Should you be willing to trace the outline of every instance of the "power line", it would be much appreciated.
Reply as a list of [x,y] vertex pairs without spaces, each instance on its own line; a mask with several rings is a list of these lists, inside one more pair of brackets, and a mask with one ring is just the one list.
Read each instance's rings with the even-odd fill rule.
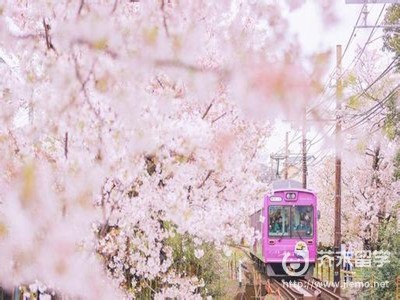
[[[384,5],[381,10],[375,24],[370,33],[360,52],[355,56],[351,63],[347,66],[346,70],[339,75],[338,79],[339,81],[354,64],[356,66],[367,46],[369,44],[381,17],[386,5]],[[329,101],[327,101],[336,95],[334,94],[327,98],[322,98],[327,89],[329,84],[338,68],[335,68],[330,74],[327,80],[324,85],[323,90],[321,94],[321,101],[312,107],[307,110],[307,115],[309,114],[317,108],[323,105]],[[349,47],[355,36],[355,32],[357,28],[358,23],[361,17],[365,4],[364,4],[360,11],[356,22],[354,26],[343,53],[340,57],[340,61],[342,61]],[[375,80],[364,89],[358,97],[363,96],[367,91],[390,71],[392,66],[394,63],[393,61]],[[318,133],[309,143],[309,150],[313,144],[314,145],[318,143],[330,134],[335,125],[334,125],[329,128],[327,132],[321,136],[318,140],[314,142],[314,140],[318,137]],[[318,152],[322,152],[321,148]],[[316,166],[316,163],[312,164]],[[327,154],[322,157],[324,158]],[[322,159],[318,160],[321,161]]]
[[[358,23],[361,17],[363,10],[366,5],[365,2],[359,13],[358,17],[351,33],[348,40],[344,51],[341,57],[341,59],[342,61],[349,47],[355,36],[355,32],[357,28]],[[336,68],[334,68],[328,77],[328,78],[325,83],[323,89],[323,91],[326,91],[331,80],[336,72]],[[321,101],[321,102],[317,104],[313,107],[308,109],[307,112],[307,114],[311,113],[316,108],[326,101]]]
[[380,18],[385,8],[386,4],[384,4],[373,27],[372,28],[368,38],[363,47],[361,51],[357,54],[353,60],[343,72],[341,75],[341,77],[339,79],[346,74],[346,73],[353,64],[356,65],[364,52],[372,37],[375,32],[375,28],[376,29]]
[[[372,37],[374,33],[383,12],[385,8],[386,3],[382,8],[373,28],[372,29],[369,36],[362,49],[354,58],[352,61],[340,75],[338,78],[338,80],[342,79],[349,70],[353,64],[356,65],[364,52]],[[354,33],[358,27],[357,26],[364,8],[366,4],[365,3],[361,9],[355,25],[353,26],[353,30],[350,36],[346,45],[345,50],[341,56],[341,61],[342,61],[354,37]],[[318,107],[322,105],[335,96],[334,94],[327,98],[322,98],[321,101],[307,111],[308,115],[310,113]],[[336,71],[336,67],[330,74],[324,86],[323,91],[326,91],[329,83],[332,79]],[[321,97],[322,96],[324,92],[322,92]]]
[[311,140],[310,141],[310,148],[313,145],[317,144],[327,137],[333,132],[330,131],[335,128],[335,124],[333,124],[317,141],[313,142],[318,136],[318,134]]
[[353,27],[353,30],[346,45],[346,46],[341,59],[344,57],[347,51],[352,40],[355,36],[354,34],[357,28],[358,23],[360,19],[365,6],[366,6],[366,4],[365,2],[361,9],[357,19],[356,23]]
[[[361,97],[366,94],[366,92],[370,89],[380,80],[385,76],[393,69],[398,66],[395,64],[398,58],[400,58],[400,55],[397,55],[392,61],[386,68],[384,71],[382,71],[380,75],[371,83],[365,88],[361,91],[361,92],[357,97],[357,99]],[[354,114],[353,115],[353,120],[354,118],[354,117],[361,116],[365,114],[365,111],[364,113]],[[347,98],[347,100],[350,100],[350,98]]]
[[399,90],[400,86],[400,84],[398,84],[388,95],[381,100],[375,105],[369,109],[364,113],[365,116],[360,120],[354,124],[343,130],[346,131],[355,128],[363,124],[372,116],[377,115],[380,111],[384,109],[384,104],[390,100],[392,96],[396,94],[397,90]]

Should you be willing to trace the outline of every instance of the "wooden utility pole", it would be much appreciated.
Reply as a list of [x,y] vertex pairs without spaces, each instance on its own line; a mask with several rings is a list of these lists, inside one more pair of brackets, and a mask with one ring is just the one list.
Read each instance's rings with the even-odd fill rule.
[[289,148],[288,135],[290,133],[286,132],[285,143],[285,163],[284,178],[287,179],[288,179],[288,165],[289,167],[288,158],[288,146]]
[[339,259],[341,243],[341,151],[342,146],[341,141],[341,104],[343,89],[341,77],[342,67],[341,63],[342,57],[342,46],[337,44],[336,48],[337,70],[336,97],[336,119],[335,142],[335,150],[336,154],[335,165],[335,223],[334,246],[335,250],[334,261],[334,282],[338,283],[339,291],[340,293],[340,270]]
[[304,112],[303,110],[304,115],[303,115],[302,134],[302,178],[303,188],[306,189],[307,187],[307,157],[306,130],[306,109],[304,106]]

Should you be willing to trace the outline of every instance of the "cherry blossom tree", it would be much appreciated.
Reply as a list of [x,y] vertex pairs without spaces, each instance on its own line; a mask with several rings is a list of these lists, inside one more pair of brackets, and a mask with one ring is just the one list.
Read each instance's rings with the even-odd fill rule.
[[[396,204],[399,199],[398,193],[399,189],[399,184],[394,176],[395,170],[394,162],[396,153],[398,149],[398,137],[394,134],[396,125],[391,119],[391,105],[398,102],[398,74],[395,73],[396,59],[390,59],[388,63],[377,51],[366,51],[361,58],[361,62],[355,68],[354,72],[349,75],[348,87],[352,94],[348,99],[347,106],[347,116],[345,112],[346,135],[349,141],[345,154],[345,159],[351,155],[352,159],[348,159],[345,165],[348,175],[343,178],[346,186],[346,197],[351,204],[348,209],[356,212],[347,228],[356,228],[357,234],[361,239],[365,248],[376,248],[379,238],[378,234],[379,228],[396,215]],[[359,153],[355,158],[354,153]]]
[[[320,217],[318,220],[318,243],[326,247],[332,246],[334,242],[333,238],[334,226],[334,221],[332,217],[334,214],[334,196],[335,192],[334,169],[334,155],[329,155],[321,163],[310,169],[310,187],[316,191],[318,201],[317,205]],[[344,217],[348,214],[344,213]]]
[[[397,215],[399,196],[399,183],[394,176],[396,167],[394,163],[396,154],[398,150],[398,138],[395,133],[396,122],[391,119],[391,109],[398,104],[398,75],[394,73],[396,62],[392,60],[386,61],[378,51],[366,51],[353,69],[344,76],[345,95],[343,109],[341,113],[343,122],[342,163],[343,167],[342,172],[343,183],[342,188],[342,227],[344,239],[367,249],[376,249],[379,245],[380,239],[379,232],[383,226]],[[323,165],[318,167],[314,175],[320,196],[320,206],[322,210],[322,215],[332,215],[334,211],[334,158],[326,159]],[[333,220],[320,220],[320,240],[332,242]]]
[[[299,47],[287,33],[286,4],[252,1],[124,1],[120,0],[40,1],[4,1],[0,6],[0,46],[3,59],[1,85],[2,99],[0,143],[1,150],[0,209],[1,284],[8,287],[38,280],[62,293],[96,299],[118,297],[122,293],[135,297],[149,281],[157,279],[161,284],[152,294],[155,298],[180,297],[187,299],[200,296],[201,278],[180,273],[172,265],[172,250],[166,241],[177,234],[189,234],[197,246],[194,254],[200,258],[203,254],[202,243],[211,243],[224,250],[228,243],[238,243],[244,238],[251,239],[251,232],[245,222],[250,211],[269,187],[258,183],[256,158],[260,147],[264,146],[274,119],[278,114],[300,120],[299,112],[314,93],[322,68],[316,63],[308,72],[298,63]],[[298,8],[303,1],[296,1],[290,9]]]

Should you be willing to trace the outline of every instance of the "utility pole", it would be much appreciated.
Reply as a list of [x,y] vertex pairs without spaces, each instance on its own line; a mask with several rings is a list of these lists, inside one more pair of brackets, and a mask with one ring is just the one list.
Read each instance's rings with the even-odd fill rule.
[[288,151],[289,143],[288,138],[289,132],[286,132],[285,143],[285,165],[284,178],[287,179],[288,179]]
[[303,188],[306,189],[307,187],[307,154],[306,135],[306,107],[304,107],[304,112],[303,110],[304,115],[303,115],[302,134],[302,178]]
[[345,0],[346,5],[347,4],[358,4],[363,5],[362,10],[362,12],[364,15],[363,25],[359,25],[354,27],[357,28],[375,28],[394,29],[398,29],[400,28],[400,24],[390,24],[376,25],[378,24],[372,25],[367,25],[367,20],[369,12],[367,6],[367,4],[373,4],[371,5],[378,4],[400,4],[400,0]]
[[336,48],[337,70],[336,95],[336,119],[335,142],[335,150],[336,154],[335,163],[335,223],[334,246],[335,250],[334,261],[334,282],[338,284],[338,291],[340,294],[340,270],[339,259],[341,243],[341,151],[341,114],[340,116],[341,108],[341,103],[343,91],[342,81],[341,77],[342,67],[342,46],[337,44]]

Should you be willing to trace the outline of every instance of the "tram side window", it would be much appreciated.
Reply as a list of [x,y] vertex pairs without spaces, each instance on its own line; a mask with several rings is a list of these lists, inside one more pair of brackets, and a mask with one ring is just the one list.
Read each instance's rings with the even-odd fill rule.
[[313,207],[311,206],[294,206],[292,212],[293,212],[292,217],[292,236],[312,236],[313,234]]
[[290,223],[289,225],[290,217],[290,207],[288,206],[270,206],[269,209],[269,235],[272,236],[289,236],[290,232],[289,227],[290,229]]

